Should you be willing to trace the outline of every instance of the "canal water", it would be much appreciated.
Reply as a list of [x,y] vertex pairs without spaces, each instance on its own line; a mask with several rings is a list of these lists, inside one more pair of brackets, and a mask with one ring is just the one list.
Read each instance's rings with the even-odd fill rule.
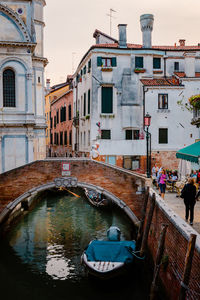
[[107,210],[100,210],[90,205],[84,197],[79,198],[69,194],[62,193],[58,194],[52,193],[47,193],[36,206],[33,210],[26,214],[6,235],[1,242],[0,253],[0,272],[1,294],[5,295],[2,299],[8,300],[13,299],[28,300],[59,300],[70,299],[77,300],[128,299],[148,299],[149,289],[148,281],[141,275],[144,262],[142,260],[140,268],[133,267],[130,273],[124,275],[118,278],[107,281],[99,280],[87,275],[79,259],[85,248],[92,239],[106,239],[106,234],[107,230],[111,225],[115,225],[119,227],[121,231],[121,239],[129,240],[133,238],[133,225],[124,213],[120,210],[114,207]]

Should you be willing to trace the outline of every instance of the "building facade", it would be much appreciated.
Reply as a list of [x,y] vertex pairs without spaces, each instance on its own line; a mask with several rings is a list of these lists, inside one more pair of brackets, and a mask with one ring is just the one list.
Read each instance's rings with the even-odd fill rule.
[[[98,141],[101,160],[113,164],[125,167],[129,169],[136,169],[145,171],[146,151],[146,144],[144,128],[144,115],[148,112],[152,117],[152,122],[150,127],[152,156],[154,162],[160,163],[163,167],[169,167],[169,161],[172,168],[178,168],[178,161],[175,154],[178,149],[193,142],[198,136],[198,130],[190,124],[192,116],[190,111],[182,109],[180,103],[186,103],[190,94],[198,91],[200,80],[198,75],[200,71],[200,46],[185,46],[185,40],[180,40],[180,45],[168,46],[152,46],[152,36],[154,17],[146,14],[140,17],[143,45],[127,44],[126,33],[126,24],[118,24],[119,36],[118,41],[97,30],[93,33],[96,42],[83,57],[74,75],[74,117],[79,119],[79,123],[74,132],[74,142],[80,153],[90,153],[91,145]],[[181,76],[184,71],[185,77]]]
[[43,31],[44,25],[43,16],[44,0],[10,1],[3,0],[0,5],[0,87],[0,172],[3,172],[38,159],[44,159],[46,154],[45,145],[45,130],[46,126],[45,122],[44,105],[44,68],[47,62],[43,55]]

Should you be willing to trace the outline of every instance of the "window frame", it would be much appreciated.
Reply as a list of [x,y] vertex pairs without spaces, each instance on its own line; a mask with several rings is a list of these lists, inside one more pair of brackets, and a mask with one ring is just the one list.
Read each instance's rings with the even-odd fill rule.
[[[160,70],[161,68],[161,58],[159,57],[153,57],[153,69]],[[159,60],[159,67],[156,66],[157,63],[155,62],[158,62]]]
[[[111,130],[109,129],[104,129],[102,130],[101,131],[101,139],[108,140],[106,139],[111,140]],[[110,134],[107,136],[109,137],[104,136],[104,137],[102,136],[106,133]]]
[[[158,128],[158,144],[168,144],[168,128]],[[161,131],[165,131],[164,130],[166,131],[166,136],[164,137],[162,136],[161,138]],[[164,138],[166,138],[166,139],[164,142]]]
[[[2,80],[3,90],[2,88],[3,94],[3,107],[10,108],[16,108],[16,74],[15,70],[9,67],[3,70],[2,76]],[[10,88],[5,86],[6,83],[7,85],[7,78],[6,81],[5,79],[5,75],[4,75],[6,71],[11,71],[13,76],[13,78],[12,85],[13,83],[12,91],[12,95],[6,95],[6,93],[5,88],[10,89]],[[6,99],[6,96],[10,98],[12,97],[15,99]],[[9,92],[10,94],[10,91],[7,90],[7,94]],[[4,83],[4,79],[5,81],[5,82]],[[8,105],[9,104],[11,105]]]
[[[144,67],[144,60],[143,56],[135,56],[135,68],[139,68],[143,69]],[[142,61],[142,65],[141,63]]]
[[[139,140],[140,138],[140,130],[138,129],[126,129],[125,132],[125,140]],[[130,134],[129,136],[128,138],[128,134]]]
[[[113,114],[113,86],[102,86],[101,89],[101,114]],[[110,103],[109,102],[109,107],[107,108],[106,102],[107,100],[102,97],[106,97],[105,92],[104,92],[107,88],[107,90],[109,89],[111,90],[112,88],[111,98],[109,99]],[[108,109],[105,109],[106,108]]]
[[[164,93],[166,94],[163,94],[159,93],[158,96],[158,108],[159,110],[164,109],[168,109],[169,104],[168,99],[168,94]],[[163,101],[163,99],[164,95],[167,99],[167,101],[165,100]],[[163,102],[164,102],[166,101],[166,103],[165,103],[167,107],[166,108],[164,104],[163,106]],[[162,96],[162,100],[160,100],[160,99]],[[162,104],[161,102],[162,101]]]

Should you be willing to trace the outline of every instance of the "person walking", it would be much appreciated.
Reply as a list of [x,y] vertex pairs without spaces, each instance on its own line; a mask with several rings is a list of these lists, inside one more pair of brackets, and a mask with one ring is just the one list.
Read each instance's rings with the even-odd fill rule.
[[194,180],[193,178],[189,178],[188,181],[189,182],[185,184],[181,192],[181,193],[180,197],[184,199],[185,209],[185,219],[187,223],[189,216],[190,218],[190,225],[193,225],[194,213],[194,208],[196,201],[196,187],[194,184]]
[[161,195],[161,196],[164,200],[165,191],[166,189],[166,185],[167,177],[165,169],[162,169],[161,175],[160,177],[159,184]]

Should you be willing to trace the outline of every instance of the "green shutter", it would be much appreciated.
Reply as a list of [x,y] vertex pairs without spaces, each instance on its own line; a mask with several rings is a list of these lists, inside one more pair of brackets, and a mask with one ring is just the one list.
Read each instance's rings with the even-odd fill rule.
[[112,60],[111,65],[112,63],[112,67],[116,67],[117,66],[117,62],[116,57],[114,57],[110,60]]
[[156,57],[154,57],[153,60],[153,68],[156,69],[160,69],[161,67],[161,59]]
[[84,108],[83,115],[86,116],[86,93],[84,93]]
[[102,66],[102,58],[101,57],[97,57],[97,66]]
[[90,90],[88,90],[88,116],[90,113]]
[[143,57],[135,57],[135,68],[143,68]]
[[113,113],[113,88],[111,87],[102,87],[102,113]]
[[127,130],[125,131],[126,135],[125,139],[128,140],[132,140],[132,132],[134,131],[131,130]]

